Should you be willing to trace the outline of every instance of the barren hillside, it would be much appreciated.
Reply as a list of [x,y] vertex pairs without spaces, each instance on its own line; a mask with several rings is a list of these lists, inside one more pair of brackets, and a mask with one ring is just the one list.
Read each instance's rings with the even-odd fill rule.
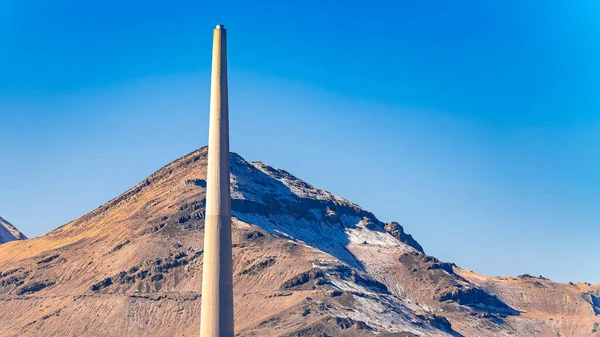
[[[236,334],[242,336],[470,336],[599,336],[600,287],[581,284],[559,284],[543,279],[526,276],[515,278],[490,278],[470,272],[425,254],[422,247],[397,223],[382,223],[373,214],[342,198],[312,186],[288,173],[259,162],[251,163],[232,153],[232,201],[234,220],[234,289]],[[199,330],[206,165],[206,148],[202,148],[164,167],[133,188],[99,208],[39,238],[9,242],[0,247],[0,336],[196,336]]]

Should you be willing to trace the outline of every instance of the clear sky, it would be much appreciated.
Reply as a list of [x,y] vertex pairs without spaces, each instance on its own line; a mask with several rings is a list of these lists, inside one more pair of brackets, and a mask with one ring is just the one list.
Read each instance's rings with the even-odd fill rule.
[[542,274],[555,280],[600,282],[600,61],[600,4],[599,0],[408,1],[156,1],[0,0],[0,214],[31,237],[41,235],[95,208],[128,189],[165,164],[207,143],[208,104],[212,29],[218,22],[228,27],[232,148],[248,160],[259,160],[284,169],[313,184],[354,201],[385,221],[398,220],[433,256],[488,275]]

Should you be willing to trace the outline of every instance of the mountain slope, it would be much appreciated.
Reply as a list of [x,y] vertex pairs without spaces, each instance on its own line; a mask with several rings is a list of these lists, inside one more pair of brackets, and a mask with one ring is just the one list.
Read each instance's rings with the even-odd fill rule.
[[[528,277],[502,279],[484,277],[426,255],[420,245],[397,223],[382,223],[373,214],[342,198],[308,184],[288,173],[259,162],[250,164],[236,154],[231,154],[232,182],[234,281],[236,334],[242,336],[469,336],[597,336],[599,290],[597,286],[556,284],[550,281]],[[0,335],[17,336],[99,336],[103,335],[156,336],[195,336],[199,329],[206,165],[206,148],[202,148],[164,167],[133,188],[90,213],[41,237],[0,247]]]
[[22,233],[19,230],[6,220],[0,217],[0,244],[16,240],[24,240],[28,238]]

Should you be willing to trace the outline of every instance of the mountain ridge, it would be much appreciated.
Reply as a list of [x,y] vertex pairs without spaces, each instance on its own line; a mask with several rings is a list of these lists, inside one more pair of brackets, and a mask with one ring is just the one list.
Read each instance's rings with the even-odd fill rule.
[[[236,336],[369,336],[376,333],[383,336],[557,336],[598,336],[599,285],[561,284],[534,277],[496,278],[479,275],[425,254],[422,248],[398,223],[384,223],[354,203],[304,182],[286,171],[258,162],[249,163],[237,154],[231,154],[232,175],[233,237]],[[42,330],[47,336],[147,335],[150,330],[155,336],[185,336],[196,334],[199,326],[206,167],[206,150],[206,146],[169,163],[132,188],[89,213],[37,238],[0,246],[0,304],[5,310],[0,311],[0,335],[37,336]]]

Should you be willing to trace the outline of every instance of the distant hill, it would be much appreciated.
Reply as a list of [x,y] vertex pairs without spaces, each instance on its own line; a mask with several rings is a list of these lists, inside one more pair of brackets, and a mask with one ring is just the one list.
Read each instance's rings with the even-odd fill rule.
[[[237,336],[543,336],[600,336],[600,286],[584,284],[561,284],[528,275],[504,278],[483,276],[427,255],[419,244],[396,222],[384,223],[356,204],[313,186],[284,171],[260,162],[249,163],[236,154],[231,154],[232,182],[235,325]],[[86,215],[37,238],[0,246],[0,336],[196,336],[199,332],[207,152],[203,147],[167,165],[125,193]]]
[[16,240],[24,240],[28,238],[22,233],[19,230],[6,220],[0,217],[0,244]]

